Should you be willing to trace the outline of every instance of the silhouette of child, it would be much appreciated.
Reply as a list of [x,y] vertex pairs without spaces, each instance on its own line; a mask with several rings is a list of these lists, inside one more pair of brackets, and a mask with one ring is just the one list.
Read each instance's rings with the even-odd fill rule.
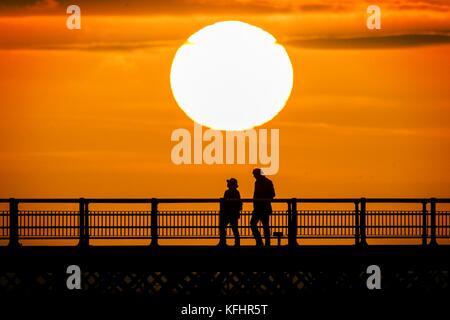
[[228,199],[241,199],[239,191],[237,190],[238,186],[238,182],[235,178],[227,179],[227,186],[228,188],[225,192],[223,197],[224,201],[221,201],[220,212],[219,232],[220,236],[220,240],[219,245],[224,246],[226,245],[226,229],[229,223],[232,229],[235,240],[235,246],[240,246],[240,237],[238,227],[238,222],[243,205],[242,206],[242,201],[226,201]]

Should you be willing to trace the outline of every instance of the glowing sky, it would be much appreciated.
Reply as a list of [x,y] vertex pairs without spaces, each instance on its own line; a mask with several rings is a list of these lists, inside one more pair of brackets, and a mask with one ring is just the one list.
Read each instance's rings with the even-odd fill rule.
[[252,165],[214,166],[176,166],[170,161],[171,133],[176,128],[192,128],[192,123],[178,107],[171,95],[169,77],[172,60],[178,47],[192,34],[204,26],[222,20],[240,20],[259,26],[274,35],[285,47],[293,63],[295,80],[291,97],[283,112],[263,127],[280,129],[280,172],[273,177],[279,197],[364,196],[448,196],[450,188],[450,36],[450,4],[446,1],[384,1],[380,4],[382,11],[382,31],[366,30],[366,6],[377,2],[356,1],[77,1],[82,11],[82,30],[67,31],[65,9],[69,1],[1,1],[0,14],[0,197],[98,197],[219,197],[223,192],[226,177],[238,178],[242,196],[252,196],[253,180],[251,174]]

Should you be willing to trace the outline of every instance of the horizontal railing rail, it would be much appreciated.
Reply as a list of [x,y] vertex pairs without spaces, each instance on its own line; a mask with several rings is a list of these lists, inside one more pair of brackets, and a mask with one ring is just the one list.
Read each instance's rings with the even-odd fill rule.
[[[218,204],[222,202],[238,200],[211,198],[117,198],[113,199],[101,198],[43,198],[37,199],[23,198],[0,199],[0,203],[9,204],[9,210],[0,210],[0,239],[9,241],[9,246],[18,246],[21,240],[78,240],[80,246],[88,246],[90,240],[109,239],[150,239],[152,247],[158,245],[160,239],[218,239],[219,235],[220,214],[219,210],[160,210],[159,204]],[[450,204],[450,198],[297,198],[247,199],[239,200],[245,203],[262,201],[286,205],[286,210],[274,210],[270,217],[271,235],[278,239],[278,244],[283,239],[291,246],[296,246],[299,241],[307,239],[354,239],[354,245],[367,245],[367,239],[420,239],[423,245],[437,245],[437,239],[450,239],[450,211],[436,209],[436,204]],[[21,210],[21,204],[76,204],[79,210]],[[147,206],[148,210],[94,210],[89,206],[95,204],[139,204]],[[367,210],[367,204],[414,204],[421,206],[416,210]],[[250,223],[253,211],[242,211],[239,229],[242,238],[252,238]],[[336,204],[351,205],[352,209],[338,210],[324,209],[312,210],[301,207],[309,204]],[[232,236],[229,229],[226,236]]]

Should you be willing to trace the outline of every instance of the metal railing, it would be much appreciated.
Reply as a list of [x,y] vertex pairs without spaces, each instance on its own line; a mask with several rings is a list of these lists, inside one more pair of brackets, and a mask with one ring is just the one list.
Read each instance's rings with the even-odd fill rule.
[[[0,199],[0,203],[9,203],[9,210],[0,211],[0,239],[9,241],[9,246],[17,246],[21,240],[79,240],[79,246],[89,245],[89,240],[108,239],[144,239],[151,240],[151,246],[159,245],[159,239],[217,239],[219,235],[219,222],[220,216],[218,210],[159,210],[159,204],[218,204],[222,201],[234,201],[221,199],[108,199],[12,199]],[[355,245],[367,245],[367,239],[416,239],[421,240],[422,245],[436,245],[438,239],[450,239],[450,211],[436,211],[436,204],[450,204],[450,199],[361,198],[349,199],[315,199],[292,198],[284,199],[261,200],[286,205],[286,210],[274,210],[270,218],[271,234],[279,239],[285,239],[290,246],[296,246],[303,239],[354,239]],[[126,211],[110,210],[90,210],[92,204],[141,204],[148,206],[148,210],[130,210]],[[76,204],[79,210],[20,210],[22,204]],[[418,205],[422,210],[367,210],[367,206],[373,204],[405,204]],[[252,238],[250,227],[251,211],[243,211],[239,221],[241,238]],[[339,204],[352,206],[353,210],[306,210],[301,207],[308,204]],[[241,199],[246,203],[253,202],[253,199]],[[226,235],[231,236],[230,229]]]

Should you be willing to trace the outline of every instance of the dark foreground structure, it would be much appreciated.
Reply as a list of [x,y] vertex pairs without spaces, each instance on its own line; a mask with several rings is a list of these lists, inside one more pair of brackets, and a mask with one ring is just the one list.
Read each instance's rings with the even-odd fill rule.
[[[312,292],[334,292],[338,290],[356,290],[360,292],[369,292],[367,281],[372,274],[368,266],[378,266],[381,274],[381,290],[394,292],[400,290],[449,291],[450,247],[450,212],[444,209],[450,199],[272,199],[286,210],[275,210],[271,218],[272,247],[266,248],[248,246],[220,248],[213,245],[219,236],[219,211],[161,210],[161,206],[176,204],[220,203],[221,199],[82,199],[0,199],[6,207],[0,214],[0,238],[6,242],[0,249],[0,293],[8,296],[39,295],[128,295],[177,298],[194,297],[299,297]],[[79,266],[81,277],[81,289],[70,290],[66,283],[69,276],[68,267],[73,265]],[[148,210],[100,210],[93,207],[100,204],[148,205]],[[56,205],[76,205],[78,210],[46,210],[25,208],[31,205]],[[250,212],[243,212],[240,224],[242,239],[251,238],[249,227]],[[123,241],[120,245],[97,245],[98,240]],[[392,205],[393,209],[370,209],[378,205]],[[307,205],[327,206],[327,209],[306,209]],[[130,245],[130,241],[147,241],[146,245]],[[210,245],[194,245],[199,241],[212,241]],[[178,241],[176,245],[164,245],[165,240]],[[418,209],[396,209],[396,206],[410,206]],[[342,240],[348,241],[346,245],[332,245]],[[315,245],[305,243],[310,240],[320,241]],[[249,203],[253,199],[242,199]]]

